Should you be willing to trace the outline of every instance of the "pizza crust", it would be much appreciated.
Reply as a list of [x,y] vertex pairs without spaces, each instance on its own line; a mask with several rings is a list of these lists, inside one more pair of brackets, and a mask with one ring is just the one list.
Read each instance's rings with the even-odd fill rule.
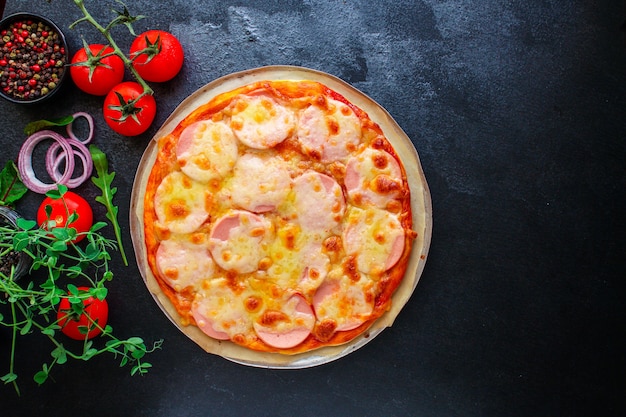
[[[274,368],[303,368],[320,365],[344,356],[368,343],[385,328],[391,325],[412,294],[422,273],[428,252],[432,230],[432,212],[430,195],[417,153],[410,140],[388,113],[374,101],[353,87],[337,78],[321,72],[304,68],[287,66],[272,66],[254,69],[225,76],[202,87],[182,102],[161,127],[147,147],[138,167],[131,197],[130,223],[137,262],[146,286],[168,318],[188,337],[208,352],[245,365]],[[416,233],[411,252],[403,255],[409,258],[404,278],[393,294],[390,309],[372,323],[366,323],[353,330],[344,332],[347,339],[369,326],[366,331],[346,343],[335,346],[326,346],[312,351],[290,355],[256,351],[228,341],[222,341],[209,337],[198,328],[183,322],[166,292],[173,290],[160,286],[153,274],[147,260],[145,239],[152,239],[144,235],[143,212],[153,207],[144,207],[144,197],[150,173],[158,153],[158,140],[170,134],[182,121],[199,107],[219,95],[261,80],[317,81],[327,86],[367,113],[370,119],[379,125],[404,166],[411,194],[412,228]]]

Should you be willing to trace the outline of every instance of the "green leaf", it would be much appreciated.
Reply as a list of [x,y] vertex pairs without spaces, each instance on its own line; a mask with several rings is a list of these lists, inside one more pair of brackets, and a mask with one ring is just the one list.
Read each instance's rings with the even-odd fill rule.
[[55,333],[55,331],[53,328],[49,327],[42,329],[41,333],[47,336],[54,337]]
[[143,345],[144,342],[142,338],[138,337],[132,337],[128,339],[127,338],[127,343],[134,345]]
[[23,335],[25,335],[29,333],[32,326],[32,321],[30,320],[28,320],[20,330],[20,334]]
[[103,279],[107,281],[111,281],[112,280],[114,275],[112,271],[105,271],[107,272],[103,273]]
[[5,165],[0,174],[0,204],[5,205],[11,205],[17,201],[28,191],[26,187],[19,176],[17,168],[14,162],[10,159]]
[[142,358],[144,357],[146,353],[145,350],[138,349],[133,351],[132,350],[131,356],[135,359],[137,360]]
[[93,292],[95,297],[101,301],[105,299],[108,293],[108,289],[105,287],[97,287]]
[[66,222],[64,222],[68,225],[70,225],[76,221],[79,217],[78,213],[75,211],[73,211],[68,217]]
[[74,117],[71,115],[63,117],[54,119],[46,120],[39,120],[31,122],[26,125],[24,129],[24,133],[29,136],[38,131],[51,127],[62,127],[68,125],[74,121]]
[[19,228],[24,230],[27,231],[31,230],[37,227],[37,222],[33,220],[29,220],[24,218],[21,218],[17,219],[16,223]]
[[58,184],[56,189],[49,190],[49,191],[45,193],[45,195],[53,199],[60,199],[65,193],[68,189],[66,185]]
[[88,360],[90,359],[98,353],[98,350],[94,348],[88,348],[90,349],[86,349],[83,355],[83,360]]
[[118,208],[112,201],[117,189],[111,186],[116,173],[109,173],[108,161],[105,154],[94,145],[90,145],[89,150],[93,161],[96,174],[92,176],[92,182],[101,190],[102,195],[96,197],[96,201],[100,203],[106,207],[107,211],[106,217],[110,220],[113,226],[119,250],[125,265],[128,266],[128,263],[122,242],[121,233],[121,229],[117,220]]
[[[67,250],[67,246],[66,242],[62,240],[58,240],[58,241],[53,242],[52,246],[52,250],[56,251],[57,252],[63,252]],[[55,235],[63,235],[60,233],[55,233]],[[54,229],[57,230],[59,229]]]
[[16,233],[13,238],[13,248],[17,251],[22,251],[27,248],[30,242],[30,238],[27,232],[19,232],[21,233]]
[[90,242],[86,247],[84,252],[87,259],[92,260],[92,259],[96,259],[100,253],[100,249],[99,248],[96,244],[95,242]]
[[107,226],[107,223],[105,222],[100,221],[93,224],[90,230],[92,232],[96,232],[102,229]]
[[58,364],[63,364],[67,362],[67,353],[63,345],[59,345],[58,347],[54,349],[51,353],[51,356],[56,359]]
[[67,275],[72,278],[73,278],[79,277],[83,270],[80,266],[76,265],[74,265],[67,268]]
[[10,372],[5,375],[1,377],[0,376],[0,380],[1,380],[6,384],[10,383],[16,380],[18,375],[12,372]]
[[47,370],[41,370],[36,373],[33,378],[35,382],[39,385],[42,385],[48,378],[48,374]]
[[70,283],[67,285],[68,291],[69,293],[76,296],[79,295],[79,291],[80,292],[76,285]]

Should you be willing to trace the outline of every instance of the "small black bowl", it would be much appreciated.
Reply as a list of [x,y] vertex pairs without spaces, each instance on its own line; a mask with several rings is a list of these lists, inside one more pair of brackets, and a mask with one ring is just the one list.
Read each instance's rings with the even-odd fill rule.
[[8,16],[0,21],[0,96],[8,101],[19,104],[33,104],[45,101],[54,96],[60,89],[68,76],[69,50],[64,34],[53,22],[46,18],[32,13],[17,13]]
[[[16,252],[13,254],[6,254],[7,257],[16,256],[16,258],[9,261],[14,264],[14,269],[13,278],[14,280],[28,273],[32,263],[32,258],[27,253],[21,252]],[[17,228],[17,220],[22,217],[19,213],[8,207],[4,206],[0,206],[0,226],[13,229]],[[9,264],[3,266],[6,268],[5,275],[9,276]],[[6,262],[2,258],[0,258],[0,262]]]

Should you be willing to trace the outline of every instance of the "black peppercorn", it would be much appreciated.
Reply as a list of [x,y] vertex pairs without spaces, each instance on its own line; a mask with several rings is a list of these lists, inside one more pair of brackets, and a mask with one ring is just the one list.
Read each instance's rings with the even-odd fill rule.
[[23,100],[28,100],[48,94],[56,88],[66,68],[66,52],[61,37],[54,28],[43,22],[39,22],[29,19],[17,20],[0,29],[0,88],[3,94],[14,99]]

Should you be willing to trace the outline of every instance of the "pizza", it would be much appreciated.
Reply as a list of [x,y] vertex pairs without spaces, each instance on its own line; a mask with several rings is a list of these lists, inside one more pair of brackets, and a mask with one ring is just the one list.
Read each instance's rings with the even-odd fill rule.
[[155,138],[155,146],[146,171],[138,213],[142,227],[142,259],[180,325],[219,345],[227,344],[253,352],[266,352],[293,355],[345,344],[367,334],[368,329],[392,307],[392,297],[405,278],[414,240],[424,240],[414,229],[410,187],[402,160],[380,127],[368,114],[341,94],[319,81],[261,79],[220,93],[205,101],[196,102],[169,131]]

